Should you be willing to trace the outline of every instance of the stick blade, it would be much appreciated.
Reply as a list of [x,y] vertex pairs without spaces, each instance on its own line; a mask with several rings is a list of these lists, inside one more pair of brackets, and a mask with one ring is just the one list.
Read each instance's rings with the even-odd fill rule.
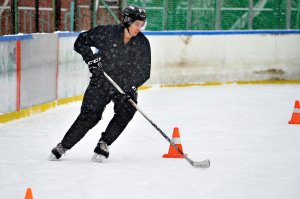
[[210,162],[207,158],[207,160],[205,160],[198,162],[192,162],[191,166],[192,164],[192,166],[197,168],[201,168],[205,169],[210,167]]

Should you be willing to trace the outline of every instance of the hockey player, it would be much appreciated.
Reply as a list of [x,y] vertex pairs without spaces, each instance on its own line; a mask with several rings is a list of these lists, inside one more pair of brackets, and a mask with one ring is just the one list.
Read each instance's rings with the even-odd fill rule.
[[[56,147],[52,149],[49,160],[58,160],[66,151],[70,149],[85,136],[85,134],[101,120],[102,114],[107,104],[112,101],[114,104],[114,115],[103,133],[94,150],[94,154],[92,157],[92,161],[100,162],[109,157],[109,147],[118,137],[123,131],[135,114],[136,110],[128,101],[129,97],[137,103],[137,88],[149,79],[150,75],[151,61],[151,55],[149,41],[140,31],[146,27],[146,14],[144,9],[136,6],[129,6],[124,9],[122,23],[119,25],[114,25],[98,26],[86,32],[80,33],[74,44],[74,50],[82,55],[83,59],[88,65],[89,69],[92,74],[90,82],[84,96],[80,114],[65,135],[62,140]],[[120,94],[101,72],[104,71],[124,90],[126,94]],[[92,49],[97,49],[98,53],[93,53]]]

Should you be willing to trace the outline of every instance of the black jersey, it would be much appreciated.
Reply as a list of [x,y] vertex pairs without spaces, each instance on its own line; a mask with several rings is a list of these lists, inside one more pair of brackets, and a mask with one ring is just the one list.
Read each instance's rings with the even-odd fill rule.
[[103,66],[103,70],[118,84],[122,87],[129,87],[134,86],[137,88],[140,86],[150,78],[151,60],[151,53],[149,41],[141,32],[136,36],[131,38],[127,44],[124,44],[123,38],[124,34],[124,28],[120,25],[106,25],[93,28],[86,32],[80,33],[74,44],[74,50],[83,56],[84,61],[90,60],[93,55],[91,48],[92,47],[99,49],[98,53],[101,58],[101,62]]

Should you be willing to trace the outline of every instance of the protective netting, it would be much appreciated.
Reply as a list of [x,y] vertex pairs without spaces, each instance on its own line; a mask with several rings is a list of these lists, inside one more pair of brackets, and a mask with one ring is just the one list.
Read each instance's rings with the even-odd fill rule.
[[40,32],[52,32],[56,30],[67,31],[78,31],[87,30],[97,25],[116,24],[120,23],[122,16],[122,9],[129,4],[133,4],[147,8],[148,20],[148,24],[146,30],[238,30],[265,29],[300,29],[300,0],[76,0],[72,1],[54,0],[35,1],[21,0],[0,0],[0,35],[10,34]]
[[300,0],[127,0],[127,4],[132,4],[144,7],[147,9],[149,24],[148,22],[147,30],[234,30],[257,29],[300,29]]

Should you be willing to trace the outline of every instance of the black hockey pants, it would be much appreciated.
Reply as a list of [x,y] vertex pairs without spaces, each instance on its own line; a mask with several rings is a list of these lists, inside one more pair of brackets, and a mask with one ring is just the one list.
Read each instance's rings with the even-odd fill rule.
[[[61,143],[64,148],[70,149],[85,136],[85,134],[97,124],[101,120],[102,114],[107,104],[112,101],[114,102],[114,115],[108,125],[106,129],[102,134],[101,140],[105,141],[109,146],[113,143],[123,131],[135,114],[136,110],[129,102],[122,100],[122,98],[116,89],[111,86],[109,82],[101,82],[100,87],[98,83],[94,85],[92,80],[84,95],[80,114],[65,135]],[[137,92],[133,96],[133,100],[137,102]]]

